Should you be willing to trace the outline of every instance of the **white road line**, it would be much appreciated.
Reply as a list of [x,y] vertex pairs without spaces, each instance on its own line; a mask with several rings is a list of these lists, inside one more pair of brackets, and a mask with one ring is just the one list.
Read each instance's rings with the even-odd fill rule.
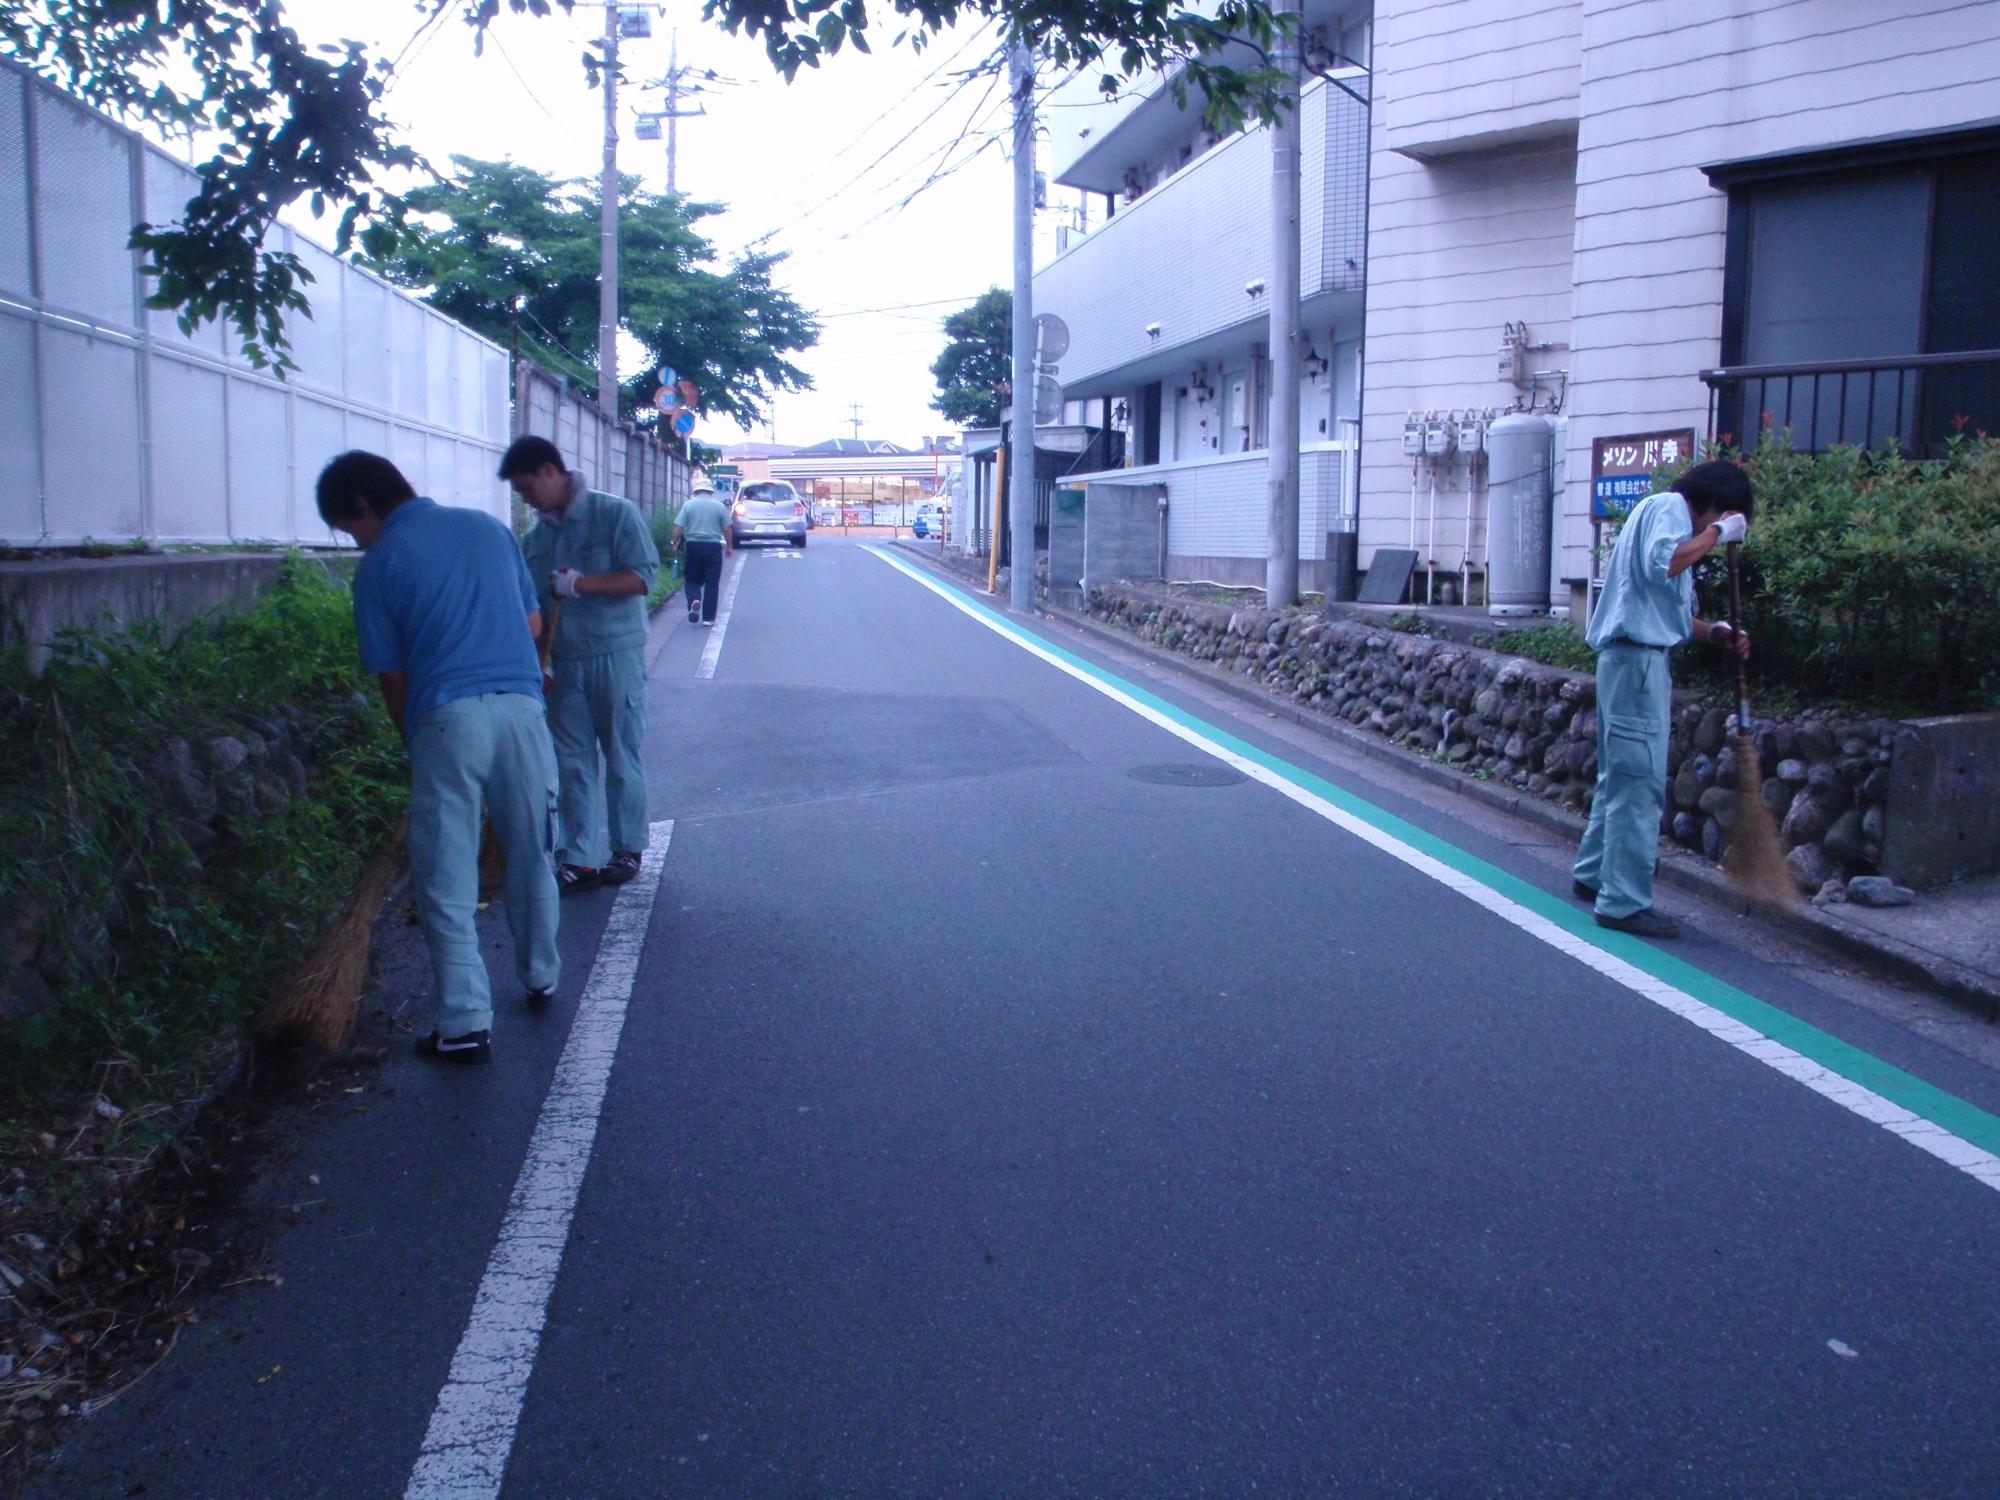
[[1644,971],[1357,816],[1342,809],[1258,761],[1242,756],[1050,651],[898,558],[870,546],[867,550],[1002,637],[1180,739],[1259,782],[1625,988],[1995,1190],[2000,1190],[2000,1157],[1821,1064],[1671,984]]
[[717,619],[711,630],[696,671],[696,679],[711,679],[718,663],[744,563],[740,553],[730,570],[723,586]]
[[618,1048],[674,824],[655,822],[639,873],[617,896],[472,1310],[406,1489],[405,1500],[489,1500],[499,1494],[580,1190],[591,1157],[600,1112]]

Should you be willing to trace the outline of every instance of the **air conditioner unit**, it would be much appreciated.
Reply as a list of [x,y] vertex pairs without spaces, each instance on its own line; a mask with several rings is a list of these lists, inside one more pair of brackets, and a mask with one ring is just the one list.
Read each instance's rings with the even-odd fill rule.
[[619,10],[618,27],[620,39],[646,39],[652,36],[652,14],[650,8],[639,6],[621,6]]

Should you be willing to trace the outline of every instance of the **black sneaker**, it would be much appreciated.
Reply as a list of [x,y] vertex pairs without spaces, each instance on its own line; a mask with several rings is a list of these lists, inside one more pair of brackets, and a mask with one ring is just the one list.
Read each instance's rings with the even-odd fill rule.
[[1572,889],[1574,897],[1582,901],[1594,903],[1599,893],[1597,889],[1579,880],[1573,880]]
[[554,999],[554,988],[552,987],[531,988],[526,991],[525,1002],[531,1010],[539,1011],[548,1007]]
[[622,884],[634,878],[639,872],[641,861],[641,853],[634,851],[618,851],[613,853],[609,861],[599,874],[599,879],[603,884],[612,885]]
[[600,883],[602,872],[596,868],[572,864],[561,864],[557,866],[556,879],[560,895],[565,896],[593,887]]
[[1677,923],[1648,907],[1619,918],[1596,913],[1595,920],[1600,926],[1644,937],[1666,939],[1680,936],[1680,929]]
[[699,606],[692,606],[688,610],[687,617],[690,624],[699,622]]
[[490,1030],[481,1029],[451,1038],[444,1038],[436,1030],[417,1041],[416,1048],[419,1055],[437,1061],[463,1065],[485,1064],[491,1061],[492,1050]]

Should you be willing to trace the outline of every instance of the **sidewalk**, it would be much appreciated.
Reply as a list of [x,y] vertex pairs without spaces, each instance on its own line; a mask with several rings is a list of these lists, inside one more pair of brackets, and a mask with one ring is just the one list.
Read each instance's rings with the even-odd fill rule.
[[[1988,1021],[2000,1021],[2000,875],[1991,875],[1920,893],[1913,906],[1877,910],[1844,903],[1821,908],[1805,904],[1788,913],[1749,912],[1783,934],[1931,988]],[[1120,647],[1433,784],[1577,841],[1582,836],[1583,820],[1564,808],[1499,783],[1479,781],[1241,679],[1068,610],[1050,610],[1049,617],[1086,636]],[[1658,878],[1737,913],[1745,910],[1721,868],[1684,850],[1662,844]],[[939,567],[938,548],[896,541],[897,549]],[[947,557],[943,567],[964,579],[969,571]],[[1004,608],[1004,594],[994,604]]]

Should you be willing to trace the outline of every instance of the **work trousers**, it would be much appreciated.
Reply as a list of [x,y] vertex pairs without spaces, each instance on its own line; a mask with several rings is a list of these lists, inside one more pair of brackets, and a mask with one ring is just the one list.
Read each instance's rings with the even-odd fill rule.
[[644,851],[648,841],[647,787],[641,753],[645,730],[645,675],[642,645],[556,662],[549,717],[559,771],[561,821],[559,862],[601,868],[613,851]]
[[555,758],[540,699],[530,694],[492,693],[454,700],[425,715],[410,731],[408,750],[412,773],[408,844],[418,915],[432,956],[437,992],[437,1029],[447,1038],[492,1026],[492,994],[476,925],[482,805],[505,855],[504,907],[512,939],[517,977],[527,989],[551,988],[559,981],[558,894],[554,873],[557,780]]
[[691,612],[699,603],[703,620],[712,624],[716,618],[720,588],[725,562],[725,543],[689,540],[684,542],[683,570],[687,605]]
[[1598,776],[1590,817],[1573,872],[1576,881],[1597,888],[1596,913],[1620,918],[1653,905],[1654,872],[1665,793],[1671,697],[1668,651],[1615,640],[1599,653],[1596,671],[1596,708],[1598,716]]

